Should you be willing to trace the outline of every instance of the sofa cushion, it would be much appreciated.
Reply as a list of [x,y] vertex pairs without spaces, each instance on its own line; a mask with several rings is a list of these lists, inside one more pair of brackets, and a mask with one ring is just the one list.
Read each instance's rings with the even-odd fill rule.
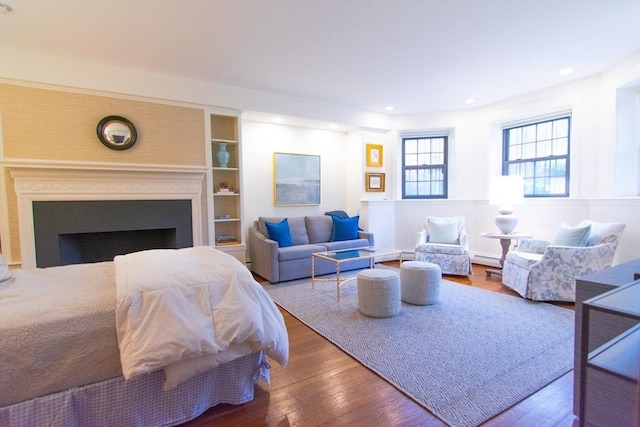
[[543,254],[539,254],[533,253],[512,251],[506,255],[505,262],[509,262],[525,269],[529,269],[529,267],[542,259]]
[[287,218],[286,218],[281,221],[277,223],[265,222],[265,225],[268,233],[268,237],[272,240],[275,240],[278,244],[280,248],[290,247],[294,245],[291,235],[289,225]]
[[563,223],[559,227],[554,237],[551,242],[551,245],[560,246],[585,246],[590,232],[591,226],[589,225],[573,227]]
[[306,226],[309,239],[309,243],[313,244],[316,243],[322,243],[329,242],[331,238],[333,225],[332,224],[332,217],[325,215],[319,215],[317,216],[306,216],[305,219]]
[[416,247],[415,252],[420,253],[431,253],[435,254],[456,255],[463,255],[467,253],[466,247],[460,245],[448,244],[434,244],[430,243],[428,244],[421,244]]
[[[310,244],[309,239],[307,234],[305,221],[304,217],[300,216],[298,217],[286,217],[289,223],[289,227],[294,246],[295,245]],[[285,219],[284,217],[259,217],[258,224],[258,230],[267,237],[269,237],[266,229],[265,222],[278,223]]]
[[358,238],[358,228],[359,216],[355,216],[350,218],[342,219],[332,215],[332,235],[330,241],[334,242],[337,241],[353,240]]
[[[307,245],[296,245],[279,249],[278,254],[278,261],[281,262],[302,259],[310,259],[312,253],[321,252],[327,251],[324,246],[309,244]],[[310,276],[310,269],[309,274]]]
[[288,219],[291,233],[294,245],[301,245],[310,244],[307,232],[306,225],[304,217],[289,217]]
[[370,246],[368,239],[362,239],[358,238],[360,239],[340,241],[321,243],[327,250],[331,251],[336,250],[356,248],[360,248]]
[[258,231],[264,235],[265,237],[269,237],[267,229],[265,223],[267,222],[274,223],[278,223],[282,221],[286,217],[259,217],[258,222]]

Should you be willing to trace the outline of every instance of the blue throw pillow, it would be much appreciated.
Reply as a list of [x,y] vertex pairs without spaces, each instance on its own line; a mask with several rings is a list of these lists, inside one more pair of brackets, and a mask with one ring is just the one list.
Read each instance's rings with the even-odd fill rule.
[[293,243],[287,217],[278,223],[264,222],[270,239],[277,241],[280,247],[286,247],[293,246]]
[[350,218],[342,219],[332,215],[333,227],[331,241],[340,241],[357,239],[359,235],[358,228],[359,216],[355,216]]

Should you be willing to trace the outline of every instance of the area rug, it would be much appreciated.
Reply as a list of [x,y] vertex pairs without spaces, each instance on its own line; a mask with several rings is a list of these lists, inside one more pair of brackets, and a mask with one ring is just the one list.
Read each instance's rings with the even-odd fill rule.
[[394,385],[447,424],[458,427],[476,426],[507,409],[548,384],[573,368],[574,311],[547,304],[534,302],[446,281],[442,281],[439,304],[430,306],[416,306],[403,303],[401,313],[393,318],[378,319],[365,316],[357,310],[357,284],[354,279],[341,287],[341,300],[337,302],[335,283],[317,283],[313,291],[309,280],[264,286],[277,304]]

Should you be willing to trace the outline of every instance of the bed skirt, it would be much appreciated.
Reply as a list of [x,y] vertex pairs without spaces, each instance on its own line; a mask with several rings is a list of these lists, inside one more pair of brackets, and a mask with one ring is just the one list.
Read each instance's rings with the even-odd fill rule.
[[44,396],[0,408],[0,425],[14,427],[45,425],[52,427],[57,426],[88,426],[92,425],[149,427],[177,425],[196,418],[210,408],[221,403],[239,404],[251,401],[254,397],[254,385],[260,380],[269,381],[269,367],[266,356],[261,352],[237,359],[205,372],[179,385],[167,392],[163,391],[164,375],[162,370],[125,381],[122,376]]

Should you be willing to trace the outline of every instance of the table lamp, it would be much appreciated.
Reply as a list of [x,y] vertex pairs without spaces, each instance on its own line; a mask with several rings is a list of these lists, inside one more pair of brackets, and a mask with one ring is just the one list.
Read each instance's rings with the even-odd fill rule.
[[522,205],[524,202],[524,186],[522,177],[515,175],[507,175],[501,176],[491,177],[489,197],[489,205],[499,205],[498,213],[495,219],[495,223],[502,234],[511,234],[515,229],[519,220],[513,213],[513,205]]

